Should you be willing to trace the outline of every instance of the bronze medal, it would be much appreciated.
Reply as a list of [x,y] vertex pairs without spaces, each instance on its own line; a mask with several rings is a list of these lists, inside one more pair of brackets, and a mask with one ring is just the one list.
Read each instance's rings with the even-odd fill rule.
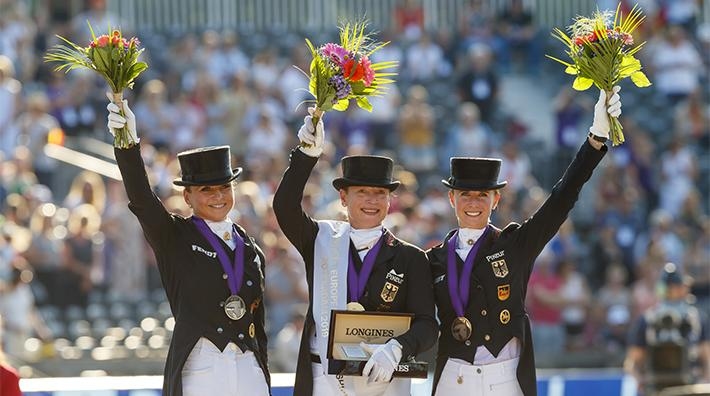
[[454,319],[451,326],[451,330],[453,338],[460,342],[463,342],[467,340],[471,337],[473,331],[471,322],[465,317],[461,316]]
[[224,310],[226,315],[232,320],[239,320],[245,315],[246,311],[246,305],[244,301],[240,296],[236,295],[232,295],[225,301]]
[[349,302],[348,304],[347,302],[346,309],[349,311],[354,311],[356,312],[365,311],[364,307],[358,302]]

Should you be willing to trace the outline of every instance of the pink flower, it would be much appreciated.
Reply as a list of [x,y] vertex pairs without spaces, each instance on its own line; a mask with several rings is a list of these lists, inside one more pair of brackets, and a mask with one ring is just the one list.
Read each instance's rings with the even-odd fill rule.
[[321,49],[321,53],[326,57],[339,66],[343,67],[346,59],[348,56],[348,51],[341,46],[333,43],[326,43]]
[[359,68],[363,69],[364,75],[363,79],[365,86],[369,87],[375,79],[375,72],[372,67],[371,62],[367,56],[362,56],[359,63]]
[[633,45],[634,41],[633,36],[627,33],[622,33],[622,35],[623,41],[625,45]]

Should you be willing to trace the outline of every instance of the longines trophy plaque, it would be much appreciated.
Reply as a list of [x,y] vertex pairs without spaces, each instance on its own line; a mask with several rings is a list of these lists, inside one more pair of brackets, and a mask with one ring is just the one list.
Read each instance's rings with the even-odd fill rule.
[[[362,375],[363,368],[371,355],[360,346],[361,342],[377,345],[386,343],[390,339],[406,332],[409,328],[414,315],[409,313],[374,312],[345,310],[332,310],[331,315],[327,356],[331,361],[329,365],[329,374],[351,375],[356,376]],[[394,377],[427,378],[427,362],[407,361],[402,359],[393,375]]]

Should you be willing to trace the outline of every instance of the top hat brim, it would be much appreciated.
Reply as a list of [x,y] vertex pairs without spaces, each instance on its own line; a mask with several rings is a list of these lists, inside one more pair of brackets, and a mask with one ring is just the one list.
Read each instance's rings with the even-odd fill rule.
[[205,180],[186,181],[179,178],[175,179],[172,183],[178,186],[193,186],[216,185],[220,185],[228,183],[236,179],[241,175],[242,171],[241,166],[236,168],[232,169],[233,174],[230,176],[215,179]]
[[336,190],[340,190],[352,186],[356,186],[379,187],[386,188],[392,192],[398,188],[401,183],[399,181],[395,181],[388,183],[380,183],[369,181],[358,180],[341,177],[333,180],[332,184]]
[[507,185],[507,181],[505,181],[494,183],[474,183],[476,182],[469,183],[459,180],[452,183],[451,180],[444,179],[440,181],[449,188],[457,190],[466,190],[477,191],[494,190],[501,189]]

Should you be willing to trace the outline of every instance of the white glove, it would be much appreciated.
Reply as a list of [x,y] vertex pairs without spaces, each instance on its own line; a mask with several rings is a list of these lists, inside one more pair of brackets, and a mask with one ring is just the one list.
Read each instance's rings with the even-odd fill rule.
[[387,343],[380,345],[374,345],[361,342],[360,346],[371,355],[364,367],[362,375],[368,377],[368,383],[377,382],[389,382],[400,361],[402,354],[402,345],[396,340],[391,338]]
[[[135,143],[139,142],[136,130],[136,122],[135,115],[129,107],[126,99],[122,100],[125,117],[120,115],[120,108],[112,102],[107,105],[107,109],[109,112],[107,125],[110,133],[115,137],[115,129],[120,129],[127,125],[131,140],[132,139]],[[107,93],[109,100],[113,100],[111,94]]]
[[298,131],[298,137],[301,144],[299,148],[303,153],[311,157],[318,157],[322,154],[324,145],[324,129],[322,116],[319,120],[316,127],[313,126],[312,118],[315,108],[310,107],[308,110],[309,115],[304,118],[304,123]]
[[608,139],[609,138],[610,126],[608,116],[617,117],[621,114],[621,104],[619,92],[621,86],[614,86],[612,90],[612,96],[607,100],[606,93],[604,90],[600,90],[599,98],[594,107],[594,116],[592,125],[589,130],[593,135]]

